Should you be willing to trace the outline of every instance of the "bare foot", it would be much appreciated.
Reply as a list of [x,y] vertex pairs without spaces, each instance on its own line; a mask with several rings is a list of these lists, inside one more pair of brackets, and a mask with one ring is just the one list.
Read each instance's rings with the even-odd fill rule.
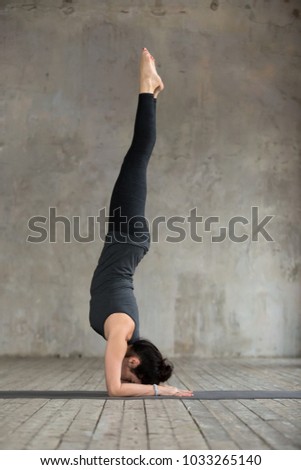
[[140,93],[153,93],[155,98],[157,98],[158,94],[164,89],[164,85],[160,77],[157,72],[155,64],[155,60],[146,48],[144,48],[141,55],[140,68]]

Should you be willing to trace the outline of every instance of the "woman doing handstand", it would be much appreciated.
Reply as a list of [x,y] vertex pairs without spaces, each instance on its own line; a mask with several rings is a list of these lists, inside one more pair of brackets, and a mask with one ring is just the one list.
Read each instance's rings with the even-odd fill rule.
[[150,342],[139,337],[139,319],[137,303],[133,291],[133,276],[137,266],[149,249],[150,243],[150,236],[147,222],[145,218],[145,207],[147,188],[146,176],[148,163],[156,140],[156,102],[158,95],[164,88],[163,82],[157,72],[154,59],[145,47],[141,53],[140,72],[140,89],[132,143],[125,157],[111,197],[109,216],[109,225],[103,248],[91,282],[90,319],[91,327],[107,341],[105,355],[105,373],[107,389],[110,396],[174,395],[179,396],[191,396],[192,392],[188,390],[180,390],[174,387],[161,384],[171,377],[173,365],[163,358],[159,350]]

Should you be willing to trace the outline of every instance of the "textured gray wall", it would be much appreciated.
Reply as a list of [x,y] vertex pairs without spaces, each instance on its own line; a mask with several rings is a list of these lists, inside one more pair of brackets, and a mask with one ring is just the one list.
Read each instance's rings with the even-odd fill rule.
[[[1,281],[0,354],[77,354],[92,355],[104,353],[104,341],[90,329],[88,319],[89,285],[102,245],[99,239],[89,243],[64,243],[62,223],[57,225],[57,243],[28,243],[28,220],[35,215],[47,217],[50,206],[66,217],[80,216],[82,236],[87,232],[87,216],[98,216],[98,210],[108,204],[111,190],[131,138],[138,92],[137,61],[142,47],[147,46],[155,56],[166,88],[158,100],[158,140],[149,168],[147,213],[150,220],[158,216],[187,216],[195,206],[200,217],[220,216],[220,223],[215,223],[211,232],[204,232],[204,224],[198,223],[198,234],[203,236],[203,243],[196,243],[188,237],[180,243],[168,243],[164,238],[173,233],[161,224],[160,243],[155,243],[137,270],[135,289],[141,315],[141,333],[152,340],[167,354],[187,353],[202,356],[260,355],[273,356],[295,356],[301,353],[300,184],[300,4],[299,0],[158,1],[38,0],[30,2],[2,0],[0,4],[1,74],[1,190]],[[219,244],[210,239],[236,215],[251,219],[251,207],[259,207],[259,220],[270,214],[275,216],[266,227],[274,241],[268,243],[261,234],[253,242],[251,224],[235,226],[235,234],[248,236],[244,243],[236,243],[228,238]]]

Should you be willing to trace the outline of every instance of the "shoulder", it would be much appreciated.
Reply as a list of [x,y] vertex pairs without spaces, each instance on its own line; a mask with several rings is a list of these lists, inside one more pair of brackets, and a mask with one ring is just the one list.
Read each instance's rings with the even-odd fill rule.
[[135,323],[133,319],[129,315],[125,313],[117,312],[119,313],[114,313],[109,316],[106,320],[104,324],[104,331],[105,339],[108,340],[112,336],[117,335],[123,337],[126,341],[130,340],[132,336],[135,329]]

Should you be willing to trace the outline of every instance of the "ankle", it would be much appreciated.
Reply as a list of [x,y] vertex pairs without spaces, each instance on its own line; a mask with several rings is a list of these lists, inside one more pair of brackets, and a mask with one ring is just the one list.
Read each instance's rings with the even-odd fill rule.
[[146,81],[142,81],[140,84],[140,93],[154,93],[154,86],[150,83],[152,82]]

